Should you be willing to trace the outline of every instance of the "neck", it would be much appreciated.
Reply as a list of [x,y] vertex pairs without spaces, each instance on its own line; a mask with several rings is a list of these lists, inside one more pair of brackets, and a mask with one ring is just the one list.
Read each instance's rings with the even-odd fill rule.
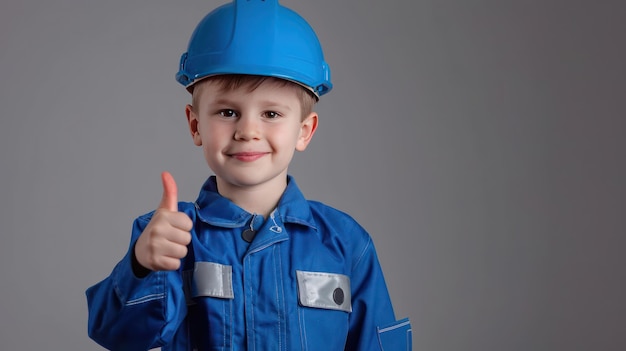
[[282,181],[277,180],[271,184],[266,184],[255,186],[244,186],[234,185],[224,181],[218,177],[217,182],[218,192],[223,196],[227,198],[240,207],[250,213],[254,213],[262,215],[266,220],[272,211],[276,208],[281,197],[286,188],[287,184],[286,176]]

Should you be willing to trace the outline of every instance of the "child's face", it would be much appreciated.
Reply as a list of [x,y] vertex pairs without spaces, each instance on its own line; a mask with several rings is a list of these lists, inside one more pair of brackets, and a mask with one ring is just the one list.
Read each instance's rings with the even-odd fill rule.
[[302,119],[300,101],[295,90],[288,86],[281,86],[270,80],[264,82],[251,92],[247,86],[225,91],[211,81],[205,82],[200,93],[198,106],[187,106],[186,112],[192,137],[196,145],[202,146],[205,159],[220,182],[239,188],[252,188],[269,186],[266,190],[282,191],[286,183],[287,169],[296,149],[301,152],[306,148],[317,127],[317,116],[314,112]]

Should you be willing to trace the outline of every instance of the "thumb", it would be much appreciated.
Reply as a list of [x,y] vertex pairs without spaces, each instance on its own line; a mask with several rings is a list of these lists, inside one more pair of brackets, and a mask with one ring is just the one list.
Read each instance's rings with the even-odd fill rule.
[[159,209],[166,209],[170,211],[177,212],[178,210],[177,190],[177,186],[175,181],[172,175],[168,172],[162,172],[161,176],[163,188],[163,193],[161,201],[159,205]]

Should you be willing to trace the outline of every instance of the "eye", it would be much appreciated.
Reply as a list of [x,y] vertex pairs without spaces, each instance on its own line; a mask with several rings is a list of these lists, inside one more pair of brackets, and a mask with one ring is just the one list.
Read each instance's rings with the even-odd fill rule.
[[265,117],[269,119],[274,119],[280,117],[280,114],[274,111],[266,111],[264,114]]
[[234,110],[228,109],[224,109],[219,111],[218,110],[218,114],[223,117],[236,117],[237,115],[237,114]]

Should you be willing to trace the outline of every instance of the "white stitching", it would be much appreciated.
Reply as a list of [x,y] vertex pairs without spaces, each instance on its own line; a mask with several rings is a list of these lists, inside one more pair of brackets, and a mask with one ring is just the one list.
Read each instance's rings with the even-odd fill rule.
[[124,304],[127,306],[130,306],[148,302],[160,299],[161,299],[165,296],[164,292],[159,294],[154,294],[148,295],[143,297],[128,301]]

